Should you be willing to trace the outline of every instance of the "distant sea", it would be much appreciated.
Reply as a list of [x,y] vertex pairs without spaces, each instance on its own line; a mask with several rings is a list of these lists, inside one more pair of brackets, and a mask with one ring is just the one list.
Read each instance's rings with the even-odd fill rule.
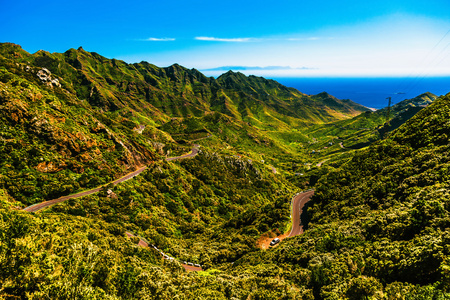
[[450,77],[427,77],[425,78],[271,78],[286,86],[295,88],[301,92],[307,94],[316,94],[325,92],[340,99],[348,99],[368,107],[379,109],[387,106],[388,102],[387,97],[392,97],[392,105],[406,99],[410,99],[426,92],[430,92],[438,96],[446,94],[450,92]]

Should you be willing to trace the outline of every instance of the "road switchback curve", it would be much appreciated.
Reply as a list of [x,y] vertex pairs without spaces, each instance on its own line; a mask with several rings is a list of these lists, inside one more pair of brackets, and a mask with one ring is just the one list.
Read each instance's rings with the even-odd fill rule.
[[303,233],[303,225],[301,222],[301,216],[303,209],[304,205],[309,201],[314,193],[314,190],[310,190],[305,192],[297,194],[293,199],[292,202],[292,228],[290,234],[286,237],[292,237]]
[[[291,237],[302,234],[304,232],[303,228],[303,224],[301,222],[301,213],[302,215],[304,205],[309,201],[314,193],[314,190],[309,190],[304,192],[296,194],[291,201],[291,219],[292,225],[290,233],[286,233],[276,236],[281,241],[287,237]],[[274,239],[270,235],[264,234],[266,235],[261,236],[256,245],[262,249],[267,249],[271,247],[275,247],[279,245],[279,243],[270,246],[270,242]]]

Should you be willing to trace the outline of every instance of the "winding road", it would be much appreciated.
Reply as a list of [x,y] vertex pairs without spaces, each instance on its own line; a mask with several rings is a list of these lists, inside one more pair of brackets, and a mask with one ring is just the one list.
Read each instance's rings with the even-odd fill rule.
[[[309,190],[304,192],[296,194],[292,199],[291,204],[291,217],[292,227],[290,232],[277,236],[280,242],[287,237],[291,237],[302,234],[304,232],[303,228],[303,224],[301,222],[301,216],[303,209],[304,205],[309,201],[314,193],[314,190]],[[267,249],[271,247],[270,243],[274,238],[270,236],[262,235],[258,241],[258,246],[262,249]],[[274,245],[275,248],[279,243]]]
[[[300,216],[301,216],[303,207],[310,199],[314,193],[314,190],[311,190],[298,194],[292,198],[292,211],[291,215],[292,219],[292,229],[288,236],[284,235],[280,237],[280,241],[286,237],[292,237],[303,233],[303,227]],[[90,195],[99,192],[106,185],[89,190],[70,195],[65,196],[35,204],[34,204],[23,209],[25,211],[32,212],[36,212],[53,205],[67,200]],[[138,169],[110,183],[115,185],[128,180],[138,175],[146,170],[147,166],[143,166]],[[194,144],[190,153],[175,157],[166,158],[166,161],[170,161],[195,157],[198,154],[200,145]],[[153,245],[150,245],[140,237],[129,232],[125,232],[128,237],[138,237],[139,241],[138,245],[147,248],[151,246],[161,254],[162,254],[165,259],[173,259],[175,258],[166,257],[163,252],[158,249]],[[186,263],[179,261],[187,271],[202,271],[202,268],[197,266],[193,266],[192,263],[184,264]],[[276,173],[276,169],[272,166],[271,167],[273,172]],[[268,242],[270,243],[271,238]]]
[[286,237],[292,237],[303,233],[303,225],[301,222],[301,216],[304,205],[309,201],[314,193],[314,190],[310,190],[305,192],[297,194],[293,199],[292,202],[292,228],[290,234]]
[[[93,194],[99,192],[106,184],[102,185],[104,186],[99,187],[89,190],[70,195],[65,196],[35,204],[34,204],[23,209],[25,211],[32,212],[36,212],[43,209],[58,203],[63,202],[67,200],[85,196]],[[128,180],[138,175],[144,171],[148,166],[143,166],[137,170],[130,173],[110,183],[115,185]],[[182,159],[195,157],[198,153],[199,149],[199,144],[194,144],[192,149],[190,153],[181,156],[166,158],[166,161],[170,161]]]
[[[43,209],[53,205],[67,200],[85,196],[93,194],[99,192],[103,187],[103,186],[93,189],[89,190],[70,195],[65,196],[55,199],[46,201],[29,206],[23,209],[24,211],[33,212],[37,212]],[[144,171],[148,166],[143,166],[137,170],[130,173],[110,183],[116,185],[130,179],[138,175]],[[183,155],[175,157],[166,158],[166,161],[170,161],[194,157],[198,154],[200,145],[194,144],[192,149],[190,153]],[[156,250],[162,255],[164,259],[174,259],[169,257],[164,256],[164,253],[158,249],[153,245],[150,245],[144,240],[139,236],[139,241],[138,245],[142,247],[146,247],[152,246]],[[190,271],[202,271],[202,267],[195,266],[191,263],[186,264],[180,261],[185,270]],[[128,237],[134,237],[135,235],[129,232],[125,232]]]
[[199,150],[199,146],[198,144],[194,144],[192,149],[190,153],[186,154],[181,156],[173,157],[166,158],[166,161],[170,161],[182,159],[195,157],[198,154]]

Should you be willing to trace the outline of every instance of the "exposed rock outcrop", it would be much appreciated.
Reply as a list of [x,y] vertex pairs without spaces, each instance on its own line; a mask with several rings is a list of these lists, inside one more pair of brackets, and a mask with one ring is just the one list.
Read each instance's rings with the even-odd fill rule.
[[61,84],[60,84],[58,79],[54,78],[53,78],[51,73],[48,69],[44,68],[43,68],[36,73],[37,77],[44,83],[51,87],[58,86],[56,87],[61,87]]

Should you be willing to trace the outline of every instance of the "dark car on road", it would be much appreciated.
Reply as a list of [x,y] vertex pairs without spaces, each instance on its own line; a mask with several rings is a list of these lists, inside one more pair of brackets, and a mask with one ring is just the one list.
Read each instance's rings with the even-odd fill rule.
[[280,242],[280,239],[278,238],[273,239],[270,243],[270,246],[274,246],[276,244]]

